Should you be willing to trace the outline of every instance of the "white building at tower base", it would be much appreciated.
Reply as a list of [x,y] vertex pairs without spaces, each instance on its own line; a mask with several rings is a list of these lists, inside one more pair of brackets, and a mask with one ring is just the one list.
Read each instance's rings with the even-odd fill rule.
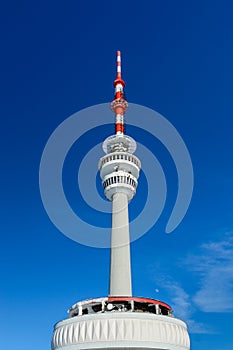
[[186,325],[183,321],[173,317],[170,307],[166,304],[152,299],[131,297],[131,298],[116,297],[103,298],[93,299],[77,303],[69,310],[70,318],[59,322],[55,326],[52,342],[52,350],[68,350],[91,349],[128,349],[185,350],[190,349],[190,343]]

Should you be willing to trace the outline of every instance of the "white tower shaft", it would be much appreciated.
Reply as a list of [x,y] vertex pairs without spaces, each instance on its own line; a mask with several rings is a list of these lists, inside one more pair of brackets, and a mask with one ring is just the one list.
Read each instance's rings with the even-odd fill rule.
[[130,237],[129,230],[128,207],[128,199],[127,194],[123,193],[114,193],[112,200],[112,220],[111,243],[111,250],[110,273],[110,285],[109,292],[110,296],[132,296],[131,270],[130,255]]

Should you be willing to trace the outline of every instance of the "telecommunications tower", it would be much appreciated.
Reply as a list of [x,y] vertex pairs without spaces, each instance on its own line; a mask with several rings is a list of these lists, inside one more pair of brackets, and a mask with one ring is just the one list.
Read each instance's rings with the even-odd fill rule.
[[112,202],[111,256],[110,263],[110,280],[108,297],[97,298],[77,302],[69,310],[69,318],[61,321],[55,325],[52,341],[52,350],[104,349],[130,349],[141,350],[145,349],[168,350],[190,350],[190,342],[186,324],[173,316],[171,307],[164,302],[148,298],[132,296],[130,256],[130,242],[128,208],[128,202],[135,196],[141,165],[140,161],[134,154],[136,147],[136,142],[130,137],[125,135],[124,118],[128,105],[124,95],[125,84],[121,76],[121,53],[117,50],[117,75],[114,82],[115,94],[110,107],[115,114],[115,134],[107,138],[103,144],[104,155],[99,162],[100,175],[106,198]]

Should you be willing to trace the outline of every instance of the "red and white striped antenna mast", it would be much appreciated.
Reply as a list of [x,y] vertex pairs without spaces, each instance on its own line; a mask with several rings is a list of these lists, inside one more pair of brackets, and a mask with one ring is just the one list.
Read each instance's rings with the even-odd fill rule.
[[115,134],[109,137],[104,141],[103,145],[103,149],[105,153],[109,153],[117,151],[127,151],[131,153],[134,153],[136,149],[136,143],[132,137],[125,135],[125,113],[128,107],[128,104],[125,98],[124,91],[125,83],[121,75],[121,52],[117,50],[117,63],[116,68],[117,66],[116,78],[113,83],[115,91],[113,100],[110,105],[111,109],[115,114]]
[[128,103],[125,99],[124,92],[125,83],[121,75],[121,52],[117,50],[117,75],[113,85],[114,85],[115,91],[114,99],[111,104],[111,108],[112,110],[115,114],[115,133],[118,134],[124,134],[125,130],[124,123],[124,115],[128,107]]
[[117,51],[117,79],[121,80],[121,52],[119,51]]

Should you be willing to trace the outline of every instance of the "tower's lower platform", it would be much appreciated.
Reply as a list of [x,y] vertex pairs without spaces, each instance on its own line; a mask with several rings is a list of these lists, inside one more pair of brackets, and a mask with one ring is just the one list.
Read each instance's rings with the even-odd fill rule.
[[69,310],[70,318],[56,323],[52,343],[52,350],[100,349],[129,349],[188,350],[190,347],[190,343],[186,325],[183,321],[173,317],[167,304],[150,299],[140,298],[119,298],[101,298],[83,302],[77,303]]

